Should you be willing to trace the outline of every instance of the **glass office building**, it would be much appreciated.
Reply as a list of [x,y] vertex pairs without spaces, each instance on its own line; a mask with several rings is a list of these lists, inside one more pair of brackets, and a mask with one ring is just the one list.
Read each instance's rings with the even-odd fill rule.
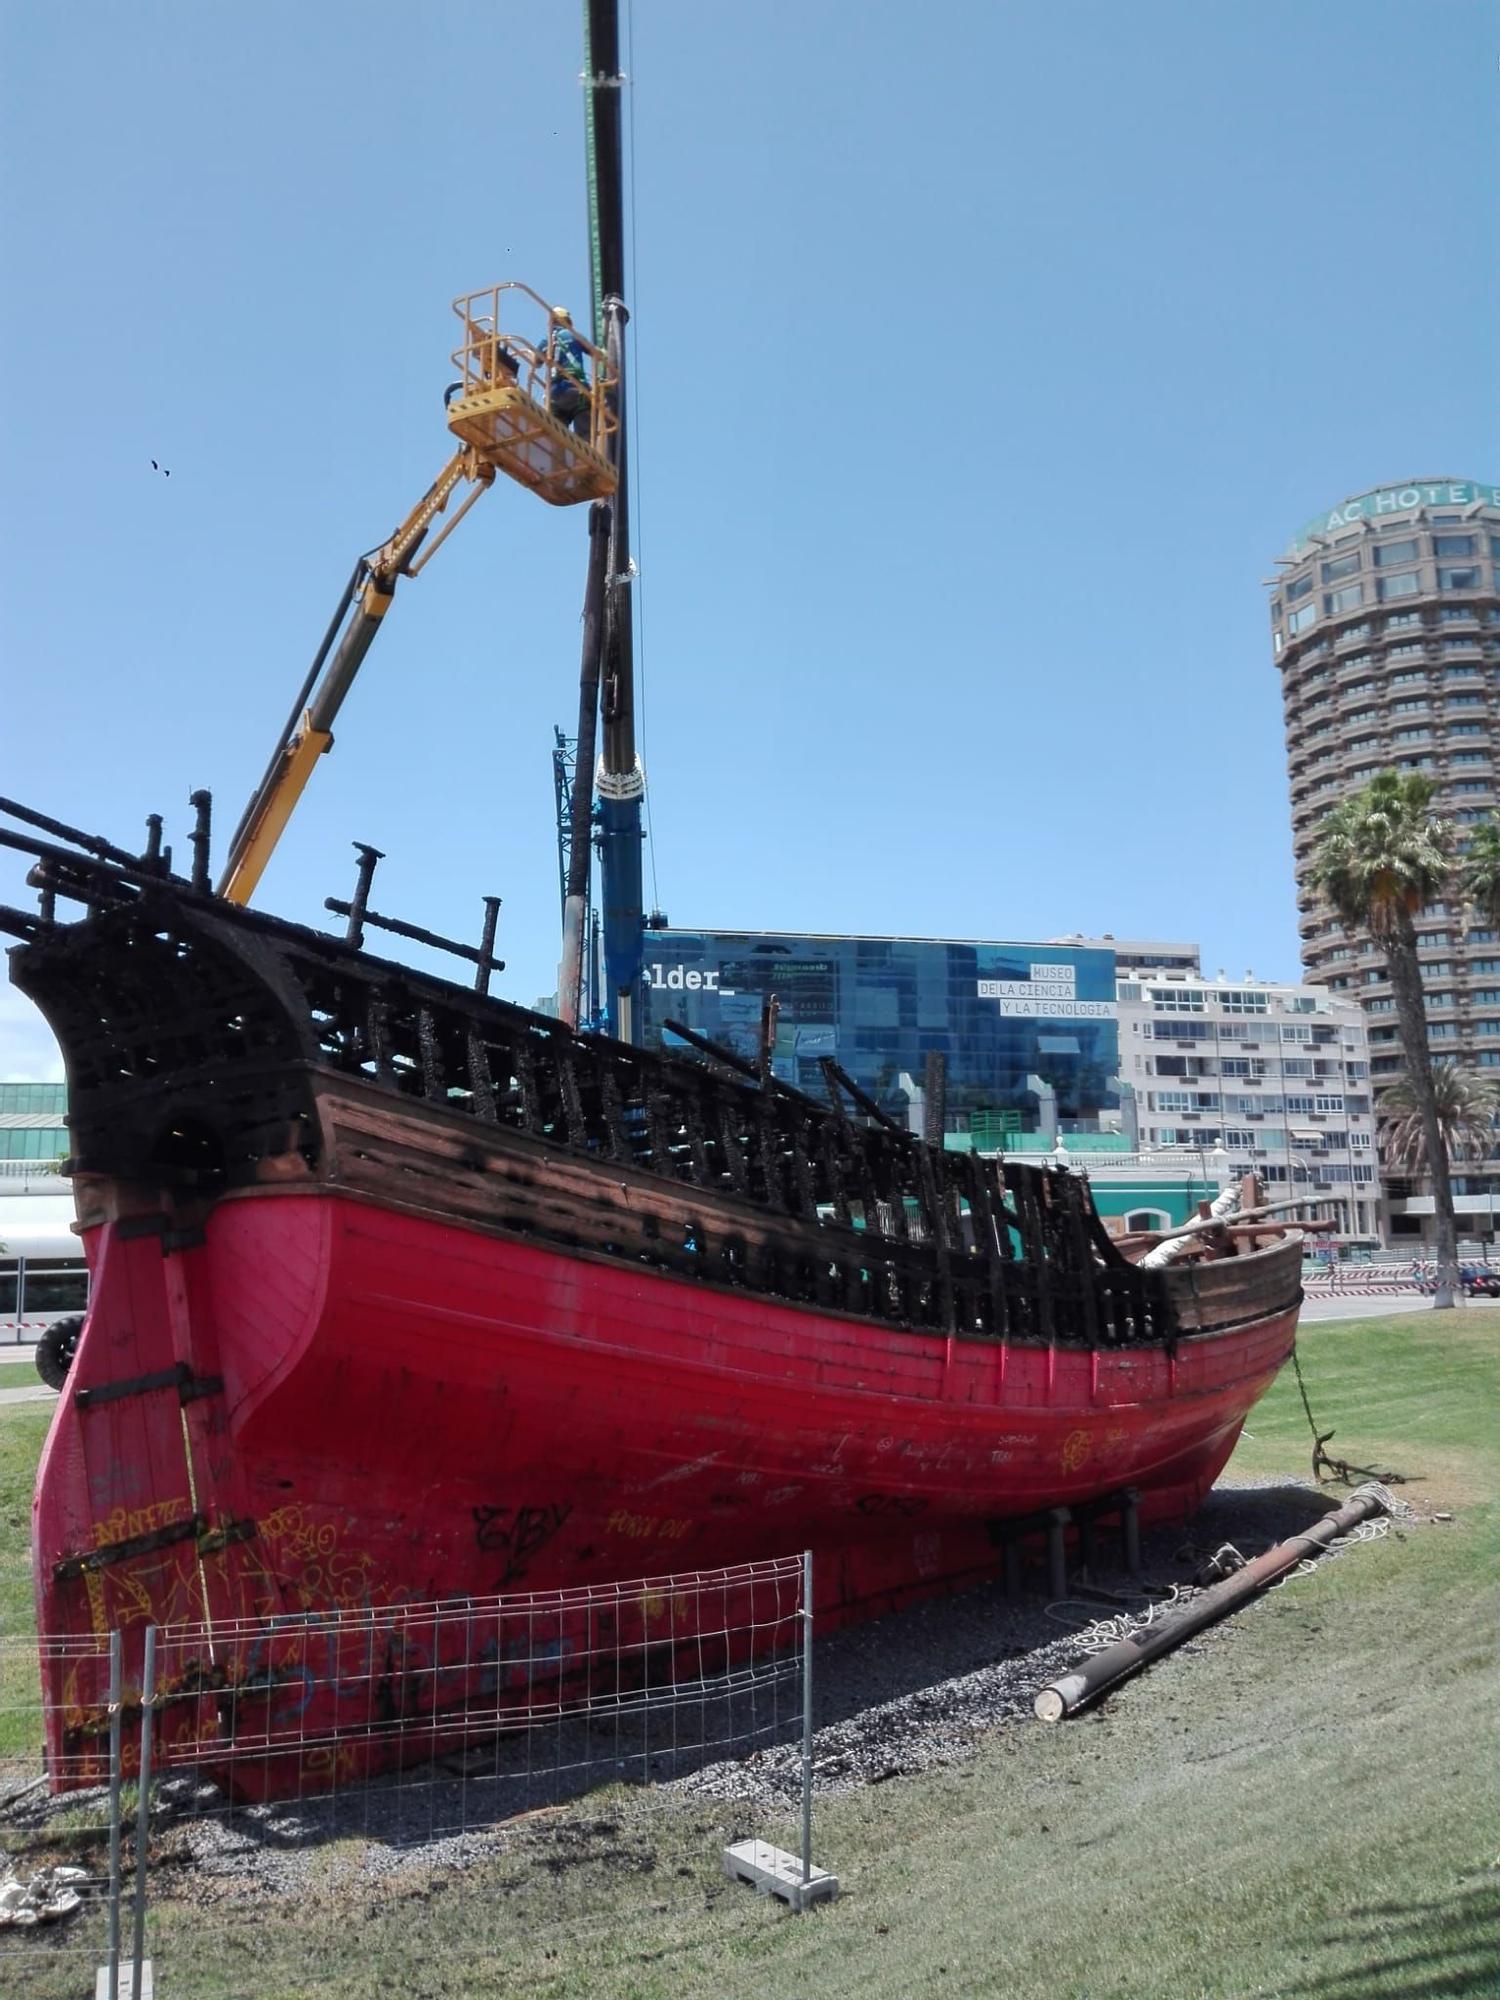
[[58,1082],[0,1081],[0,1162],[56,1162],[69,1152],[69,1136],[66,1124],[66,1084]]
[[921,1089],[930,1052],[946,1057],[947,1129],[972,1130],[984,1141],[1004,1130],[1099,1129],[1102,1114],[1115,1110],[1118,1063],[1114,953],[1098,946],[670,930],[647,932],[644,977],[645,1039],[672,1046],[668,1021],[677,1021],[748,1058],[757,1053],[764,1003],[773,994],[779,1003],[773,1062],[776,1076],[821,1098],[825,1093],[820,1058],[830,1057],[897,1118],[904,1118],[912,1086]]

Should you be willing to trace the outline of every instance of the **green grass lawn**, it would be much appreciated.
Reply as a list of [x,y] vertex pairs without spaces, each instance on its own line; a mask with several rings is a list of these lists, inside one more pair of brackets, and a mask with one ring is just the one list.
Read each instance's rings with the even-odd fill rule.
[[[815,1847],[846,1884],[840,1901],[796,1920],[721,1877],[721,1846],[751,1833],[794,1847],[796,1828],[673,1792],[615,1788],[515,1826],[502,1854],[468,1867],[362,1886],[331,1856],[320,1886],[295,1898],[193,1902],[164,1867],[151,1920],[159,1989],[205,2000],[364,2000],[375,1991],[432,2000],[487,1996],[861,2000],[990,1995],[1019,2000],[1447,2000],[1500,1994],[1500,1826],[1496,1648],[1500,1614],[1500,1308],[1310,1327],[1301,1348],[1312,1408],[1342,1456],[1404,1471],[1406,1498],[1455,1518],[1405,1529],[1298,1578],[1119,1691],[1096,1715],[1054,1728],[1028,1722],[988,1732],[971,1757],[936,1772],[818,1801]],[[1255,1413],[1229,1476],[1305,1475],[1311,1440],[1290,1371]],[[0,1468],[34,1454],[46,1412],[0,1411]],[[25,1517],[0,1496],[6,1561]]]
[[0,1361],[0,1390],[19,1388],[39,1388],[43,1386],[33,1360],[29,1356],[25,1359]]
[[34,1643],[35,1619],[29,1536],[31,1499],[36,1467],[52,1412],[50,1403],[0,1407],[0,1771],[8,1772],[17,1758],[35,1758],[41,1742],[40,1683]]
[[29,1536],[31,1500],[36,1468],[52,1412],[51,1404],[0,1407],[0,1642],[35,1637]]

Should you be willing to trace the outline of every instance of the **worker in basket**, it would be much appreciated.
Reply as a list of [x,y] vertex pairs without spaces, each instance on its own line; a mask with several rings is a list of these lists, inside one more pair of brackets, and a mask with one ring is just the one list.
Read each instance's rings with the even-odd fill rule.
[[551,324],[548,343],[550,370],[549,411],[561,422],[586,438],[590,434],[592,411],[589,385],[587,352],[573,329],[570,312],[565,307],[551,307]]

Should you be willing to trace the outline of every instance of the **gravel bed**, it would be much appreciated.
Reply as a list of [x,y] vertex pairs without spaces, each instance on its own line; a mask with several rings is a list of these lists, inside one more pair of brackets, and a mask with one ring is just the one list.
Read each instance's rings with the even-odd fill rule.
[[[685,1798],[781,1813],[794,1809],[800,1794],[801,1680],[796,1662],[729,1698],[695,1699],[670,1710],[607,1718],[573,1718],[449,1759],[315,1798],[262,1805],[239,1804],[191,1774],[175,1774],[158,1785],[153,1811],[153,1872],[170,1895],[204,1901],[296,1893],[340,1883],[368,1883],[412,1871],[455,1870],[526,1840],[537,1822],[524,1816],[545,1812],[561,1842],[580,1832],[614,1833],[612,1821],[583,1828],[576,1812],[555,1812],[607,1783],[649,1783]],[[1033,1726],[1032,1703],[1039,1688],[1082,1656],[1077,1633],[1191,1582],[1206,1558],[1227,1541],[1250,1557],[1312,1521],[1330,1503],[1312,1487],[1268,1482],[1217,1489],[1190,1526],[1143,1537],[1143,1588],[1109,1567],[1097,1567],[1089,1590],[1050,1605],[1041,1594],[1008,1600],[992,1585],[830,1634],[814,1644],[815,1787],[826,1793],[882,1783],[966,1758],[982,1735],[1005,1726]],[[60,1813],[102,1815],[103,1795],[74,1793],[58,1801],[35,1789],[0,1809],[0,1824],[13,1840],[31,1830],[42,1836]],[[1040,1575],[1028,1572],[1027,1588],[1040,1590]],[[1114,1538],[1100,1537],[1108,1564]]]

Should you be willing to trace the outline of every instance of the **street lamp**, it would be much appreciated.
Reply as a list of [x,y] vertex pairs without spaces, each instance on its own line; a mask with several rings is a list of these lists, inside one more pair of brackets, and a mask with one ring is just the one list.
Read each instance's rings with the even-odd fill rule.
[[[1319,1183],[1316,1169],[1308,1156],[1293,1149],[1288,1145],[1288,1156],[1295,1166],[1301,1167],[1309,1185],[1308,1203],[1312,1203],[1316,1198],[1316,1191],[1321,1184],[1325,1189],[1331,1187],[1331,1183]],[[1330,1265],[1336,1253],[1331,1247],[1329,1254]],[[1336,1229],[1340,1218],[1336,1215],[1335,1219]],[[1296,1177],[1294,1172],[1293,1176],[1294,1186]]]
[[[1162,1154],[1183,1159],[1189,1187],[1189,1208],[1196,1201],[1221,1191],[1230,1164],[1229,1156],[1219,1141],[1210,1150],[1203,1143],[1173,1143],[1158,1149]],[[1191,1168],[1188,1162],[1195,1158],[1199,1167],[1198,1186],[1204,1192],[1199,1195],[1191,1195]],[[1209,1160],[1213,1160],[1213,1173],[1210,1172]]]

